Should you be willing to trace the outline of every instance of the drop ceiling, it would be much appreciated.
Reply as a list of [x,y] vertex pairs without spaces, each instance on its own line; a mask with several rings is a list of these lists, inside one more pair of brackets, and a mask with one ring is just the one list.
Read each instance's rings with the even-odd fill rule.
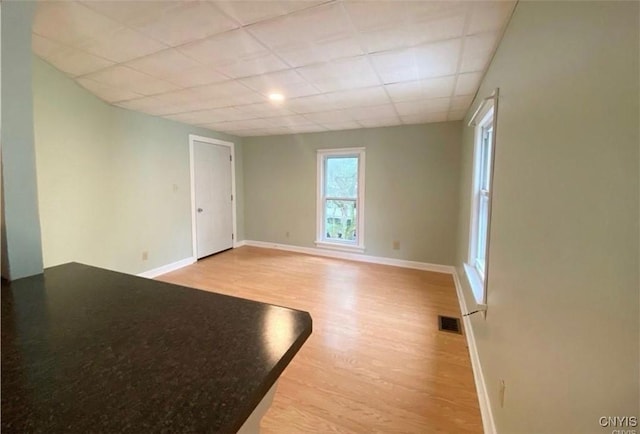
[[[39,2],[33,25],[33,51],[101,99],[116,106],[240,136],[259,136],[461,120],[465,115],[504,30],[516,2],[507,1],[481,2],[385,1],[190,1],[83,1]],[[268,95],[281,92],[286,100],[273,103]]]

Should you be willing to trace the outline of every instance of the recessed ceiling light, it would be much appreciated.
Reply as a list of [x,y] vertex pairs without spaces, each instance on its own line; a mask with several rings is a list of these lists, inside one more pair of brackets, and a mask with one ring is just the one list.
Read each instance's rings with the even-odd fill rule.
[[276,102],[280,102],[284,100],[284,95],[280,93],[272,93],[270,94],[269,95],[269,99],[272,101]]

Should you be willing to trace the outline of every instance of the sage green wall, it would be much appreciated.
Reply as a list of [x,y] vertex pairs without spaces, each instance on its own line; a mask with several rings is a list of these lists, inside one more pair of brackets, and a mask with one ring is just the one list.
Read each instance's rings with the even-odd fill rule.
[[2,218],[2,274],[4,278],[15,279],[41,273],[43,265],[41,250],[41,230],[39,225],[33,122],[31,79],[31,23],[35,8],[35,2],[2,2],[1,55],[5,67],[2,73],[1,100],[1,126],[3,195]]
[[[457,203],[461,134],[461,122],[447,122],[432,124],[293,135],[250,138],[244,138],[245,210],[246,239],[314,248],[316,228],[316,150],[325,148],[366,147],[365,196],[365,254],[370,255],[439,264],[452,265],[454,260],[457,213]],[[400,241],[400,250],[392,250],[393,240]]]
[[[195,134],[234,142],[236,150],[236,174],[238,181],[238,215],[242,216],[242,145],[240,139],[168,120],[122,109],[104,103],[77,85],[63,74],[40,59],[33,57],[33,84],[37,167],[44,262],[47,267],[71,261],[76,261],[130,273],[139,273],[192,256],[189,157],[188,134]],[[239,237],[243,235],[242,219],[238,220]],[[149,251],[149,260],[142,261],[142,251]]]
[[[598,421],[601,416],[638,416],[639,404],[639,193],[639,11],[637,2],[519,2],[502,42],[477,95],[479,99],[489,95],[494,88],[500,88],[494,182],[487,317],[472,316],[472,324],[496,425],[500,433],[612,432],[612,428],[601,428]],[[473,151],[472,128],[464,128],[457,270],[465,283],[462,267],[468,252],[469,209]],[[498,384],[503,378],[507,386],[503,409],[498,402]],[[465,299],[472,308],[474,298],[465,284]]]

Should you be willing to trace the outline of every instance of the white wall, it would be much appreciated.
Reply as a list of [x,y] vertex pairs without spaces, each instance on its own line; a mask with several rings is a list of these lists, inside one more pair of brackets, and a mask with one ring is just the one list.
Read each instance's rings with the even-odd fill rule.
[[[54,68],[38,58],[33,59],[34,122],[43,253],[45,267],[74,261],[130,273],[138,273],[166,265],[192,256],[189,157],[188,134],[194,134],[236,142],[236,177],[242,178],[242,143],[240,139],[208,130],[111,106],[101,101]],[[242,182],[238,186],[238,213],[242,216]],[[243,222],[238,220],[238,236],[242,236]],[[148,260],[142,260],[142,251],[148,251]]]
[[[246,235],[249,240],[313,247],[316,236],[317,149],[359,147],[366,148],[364,232],[365,254],[374,256],[452,266],[455,254],[457,200],[461,138],[461,125],[459,121],[427,124],[265,137],[246,137],[243,142],[246,203]],[[393,240],[399,241],[400,249],[393,250]]]
[[[473,329],[498,431],[502,433],[611,432],[613,428],[601,428],[597,420],[602,416],[637,416],[639,408],[639,142],[639,13],[638,2],[520,2],[477,96],[487,97],[494,88],[500,87],[500,104],[498,117],[487,317],[473,316]],[[458,273],[467,255],[473,144],[473,130],[464,128],[458,246]],[[498,404],[498,386],[501,378],[507,383],[504,408]],[[472,294],[465,285],[466,301],[473,308]]]

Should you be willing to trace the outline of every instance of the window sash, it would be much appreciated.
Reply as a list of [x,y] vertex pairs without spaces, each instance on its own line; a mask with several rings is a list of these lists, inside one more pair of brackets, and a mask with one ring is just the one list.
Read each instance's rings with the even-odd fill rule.
[[[327,236],[328,229],[327,221],[330,216],[327,215],[327,203],[330,201],[346,201],[354,203],[354,210],[358,209],[359,192],[358,183],[360,168],[360,164],[361,160],[359,154],[341,154],[337,155],[325,155],[323,158],[323,170],[322,177],[323,181],[322,190],[322,220],[321,225],[322,229],[321,240],[325,242],[352,245],[359,245],[359,232],[357,229],[359,226],[360,213],[356,211],[354,216],[355,224],[355,239],[353,240],[334,238]],[[327,196],[328,184],[329,180],[327,176],[328,170],[328,161],[331,159],[342,159],[345,158],[355,158],[357,161],[354,183],[354,196],[343,197],[339,196]]]
[[[316,245],[329,248],[334,247],[339,250],[363,252],[364,248],[364,192],[365,148],[344,148],[342,149],[332,149],[318,150],[317,157],[317,177],[318,181],[317,196],[317,222]],[[356,160],[355,169],[351,168],[355,173],[354,179],[350,179],[350,170],[345,174],[328,170],[328,163],[333,159],[340,159],[342,158],[352,158]],[[335,178],[327,179],[333,172],[340,176],[347,176],[347,184],[334,183]],[[327,229],[330,229],[331,236],[327,236]],[[331,205],[331,201],[342,201]]]
[[491,108],[476,127],[476,161],[474,165],[474,170],[476,178],[474,195],[473,222],[469,263],[477,272],[483,282],[486,274],[486,258],[488,243],[489,215],[491,192],[492,151],[494,127],[493,128],[494,112]]

